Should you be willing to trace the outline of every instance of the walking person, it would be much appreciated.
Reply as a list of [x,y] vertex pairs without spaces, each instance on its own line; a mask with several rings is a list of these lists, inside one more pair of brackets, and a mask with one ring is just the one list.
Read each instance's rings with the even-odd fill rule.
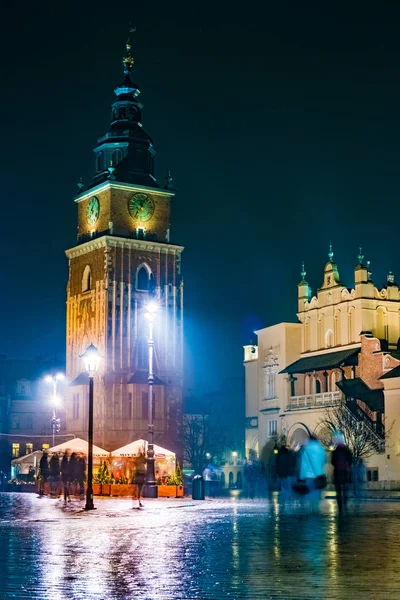
[[70,494],[72,491],[72,494],[76,495],[77,479],[77,464],[78,458],[77,453],[73,452],[70,457],[69,461],[70,479]]
[[282,501],[285,503],[291,499],[292,493],[292,486],[295,469],[295,459],[293,451],[286,446],[286,442],[283,441],[276,457],[276,472],[280,482]]
[[299,479],[307,486],[308,490],[307,498],[310,502],[312,512],[317,511],[321,498],[321,491],[326,484],[325,468],[326,462],[326,458],[325,451],[322,445],[318,440],[315,435],[311,434],[309,439],[305,440],[300,451],[300,462]]
[[60,468],[60,463],[59,458],[57,453],[54,453],[50,459],[49,468],[49,472],[51,487],[51,497],[58,497],[59,495]]
[[86,464],[85,459],[83,455],[79,455],[77,459],[76,466],[76,480],[79,487],[79,495],[81,500],[84,500],[84,484],[86,480]]
[[336,493],[336,497],[339,513],[342,513],[346,507],[348,498],[348,485],[350,482],[351,475],[352,455],[351,451],[345,443],[344,437],[341,432],[336,432],[333,438],[335,448],[332,453],[331,462],[333,466],[333,476]]
[[45,483],[47,482],[49,475],[49,471],[48,456],[47,452],[43,452],[43,454],[40,460],[39,467],[39,496],[43,496],[45,492]]
[[70,495],[70,488],[69,490],[71,476],[70,469],[70,465],[68,456],[68,452],[66,451],[63,456],[61,463],[61,477],[63,485],[64,499],[64,503],[69,502],[71,502]]
[[147,470],[146,463],[146,459],[144,454],[140,453],[136,459],[135,481],[137,488],[137,492],[138,508],[143,508],[143,505],[141,501],[142,490],[145,482]]

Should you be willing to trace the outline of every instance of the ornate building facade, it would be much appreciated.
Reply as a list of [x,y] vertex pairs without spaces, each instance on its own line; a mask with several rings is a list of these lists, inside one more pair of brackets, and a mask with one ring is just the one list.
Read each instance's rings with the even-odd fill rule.
[[[369,477],[375,479],[400,478],[400,407],[400,396],[398,403],[386,399],[384,388],[395,385],[388,374],[400,364],[400,293],[392,272],[388,275],[386,285],[380,290],[374,285],[369,267],[360,249],[354,273],[354,287],[350,290],[341,282],[331,247],[328,260],[325,266],[322,285],[313,297],[303,266],[298,292],[298,323],[283,323],[257,331],[258,345],[245,347],[246,395],[246,451],[253,449],[259,452],[268,441],[284,435],[292,446],[300,442],[312,432],[318,433],[327,410],[343,402],[355,427],[365,428],[374,441],[376,452],[369,460]],[[399,448],[398,453],[391,450],[395,446]]]
[[87,404],[88,386],[80,356],[91,342],[97,347],[102,357],[101,369],[95,380],[94,443],[110,450],[147,435],[148,324],[143,315],[149,298],[156,301],[159,308],[154,329],[155,346],[154,415],[155,442],[179,450],[178,434],[182,402],[183,356],[183,280],[181,274],[181,255],[184,247],[170,243],[171,202],[174,196],[169,175],[163,188],[154,176],[155,152],[153,142],[141,125],[142,106],[139,100],[140,90],[131,78],[133,59],[129,40],[124,61],[124,80],[115,90],[116,99],[111,109],[111,125],[95,147],[95,174],[87,187],[81,183],[75,200],[78,214],[78,237],[76,246],[66,251],[69,262],[69,278],[67,290],[67,375],[71,383],[66,403],[67,429],[81,437],[87,436]]

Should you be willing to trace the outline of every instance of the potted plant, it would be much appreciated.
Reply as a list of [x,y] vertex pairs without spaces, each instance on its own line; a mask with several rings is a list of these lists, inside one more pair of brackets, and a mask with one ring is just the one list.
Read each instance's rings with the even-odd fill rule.
[[183,497],[184,490],[183,485],[182,471],[178,462],[178,464],[174,475],[168,475],[158,478],[157,485],[158,483],[158,497]]
[[104,462],[100,467],[93,481],[93,495],[110,495],[111,491],[111,481],[112,479],[107,467],[106,462]]

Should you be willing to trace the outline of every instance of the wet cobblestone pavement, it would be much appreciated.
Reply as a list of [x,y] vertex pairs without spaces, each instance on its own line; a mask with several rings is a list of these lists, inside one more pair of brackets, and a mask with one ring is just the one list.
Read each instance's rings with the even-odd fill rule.
[[40,499],[32,494],[0,494],[0,599],[94,600],[131,599],[143,600],[232,599],[339,599],[400,598],[400,503],[379,501],[350,505],[349,514],[339,519],[334,502],[324,501],[320,514],[309,514],[300,506],[289,509],[280,506],[277,499],[253,501],[230,499],[196,502],[188,500],[147,500],[145,510],[132,510],[132,500],[95,498],[97,510],[89,513],[82,512],[83,503],[75,499],[66,509],[62,501],[46,498]]

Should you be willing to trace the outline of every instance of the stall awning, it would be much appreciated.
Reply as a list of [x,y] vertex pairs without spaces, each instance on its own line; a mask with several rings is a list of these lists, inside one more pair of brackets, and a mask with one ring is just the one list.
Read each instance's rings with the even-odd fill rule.
[[360,378],[355,378],[353,379],[343,379],[340,381],[336,382],[337,387],[341,390],[346,397],[361,400],[369,407],[369,409],[375,412],[383,412],[384,408],[384,396],[383,389],[372,389]]
[[300,373],[306,373],[316,371],[326,370],[340,367],[344,365],[357,365],[357,356],[360,351],[360,348],[353,348],[351,349],[333,352],[307,357],[302,358],[293,363],[280,372],[282,374],[287,373],[291,374]]

